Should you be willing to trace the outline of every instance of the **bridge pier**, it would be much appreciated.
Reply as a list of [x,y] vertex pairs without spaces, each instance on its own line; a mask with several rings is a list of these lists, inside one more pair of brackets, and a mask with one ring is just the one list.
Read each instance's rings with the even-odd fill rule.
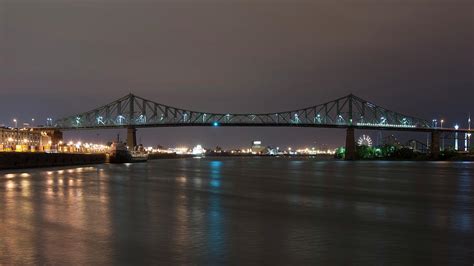
[[345,160],[354,160],[356,159],[355,134],[355,129],[352,127],[348,127],[346,133],[346,137],[345,156]]
[[137,131],[135,127],[128,127],[127,130],[127,147],[128,145],[129,149],[133,149],[136,145],[137,147],[136,135],[136,131]]
[[438,131],[432,131],[431,134],[431,144],[430,151],[432,159],[439,159],[440,151],[440,132]]

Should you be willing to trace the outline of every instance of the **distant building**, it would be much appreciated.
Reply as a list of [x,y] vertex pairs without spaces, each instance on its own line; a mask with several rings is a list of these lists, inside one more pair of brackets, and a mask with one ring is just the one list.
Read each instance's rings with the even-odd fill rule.
[[388,135],[390,136],[386,136],[383,140],[383,144],[386,145],[394,146],[399,147],[401,146],[401,144],[398,140],[394,135]]
[[421,141],[415,140],[413,139],[408,141],[406,146],[411,149],[415,152],[427,153],[428,151],[428,147],[425,143],[419,142]]
[[252,145],[251,150],[253,154],[261,154],[266,152],[267,150],[267,148],[266,147],[262,145],[262,141],[256,140],[252,142]]

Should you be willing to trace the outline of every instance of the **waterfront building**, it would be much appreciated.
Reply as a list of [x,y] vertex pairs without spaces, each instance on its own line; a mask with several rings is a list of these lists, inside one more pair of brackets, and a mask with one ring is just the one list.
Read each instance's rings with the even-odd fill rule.
[[51,146],[51,137],[45,132],[35,131],[31,129],[27,128],[18,128],[0,127],[0,151],[32,151],[43,150]]

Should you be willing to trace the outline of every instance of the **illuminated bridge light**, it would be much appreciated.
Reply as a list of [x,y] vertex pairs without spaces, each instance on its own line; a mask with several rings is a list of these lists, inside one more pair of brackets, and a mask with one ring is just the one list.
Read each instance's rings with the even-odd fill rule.
[[392,127],[409,128],[416,128],[416,125],[404,125],[392,124],[370,123],[357,123],[357,126],[369,126],[380,127],[380,126],[387,127]]
[[119,115],[117,118],[117,122],[118,124],[122,124],[124,119],[126,118],[122,115]]
[[337,122],[340,123],[344,123],[345,121],[342,115],[340,114],[338,114]]
[[220,124],[216,121],[215,123],[214,121],[212,125],[215,127],[218,127],[219,125]]
[[314,119],[315,122],[320,123],[321,123],[321,115],[319,114],[318,113]]
[[97,124],[105,124],[103,120],[103,118],[104,117],[100,116],[98,117],[97,118]]
[[141,115],[137,118],[137,122],[142,123],[146,123],[146,116],[142,114],[143,115]]
[[299,123],[300,121],[298,114],[294,114],[294,123]]

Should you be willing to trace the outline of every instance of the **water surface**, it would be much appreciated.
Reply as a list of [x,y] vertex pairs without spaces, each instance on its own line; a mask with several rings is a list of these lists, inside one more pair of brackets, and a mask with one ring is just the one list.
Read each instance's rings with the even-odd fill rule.
[[442,162],[354,162],[267,158],[230,158],[226,159],[204,159],[158,160],[143,164],[105,165],[12,171],[0,171],[0,264],[110,265],[115,264],[197,264],[212,265],[228,263],[237,264],[306,264],[417,265],[421,264],[442,265],[473,265],[474,231],[473,183],[474,163]]

